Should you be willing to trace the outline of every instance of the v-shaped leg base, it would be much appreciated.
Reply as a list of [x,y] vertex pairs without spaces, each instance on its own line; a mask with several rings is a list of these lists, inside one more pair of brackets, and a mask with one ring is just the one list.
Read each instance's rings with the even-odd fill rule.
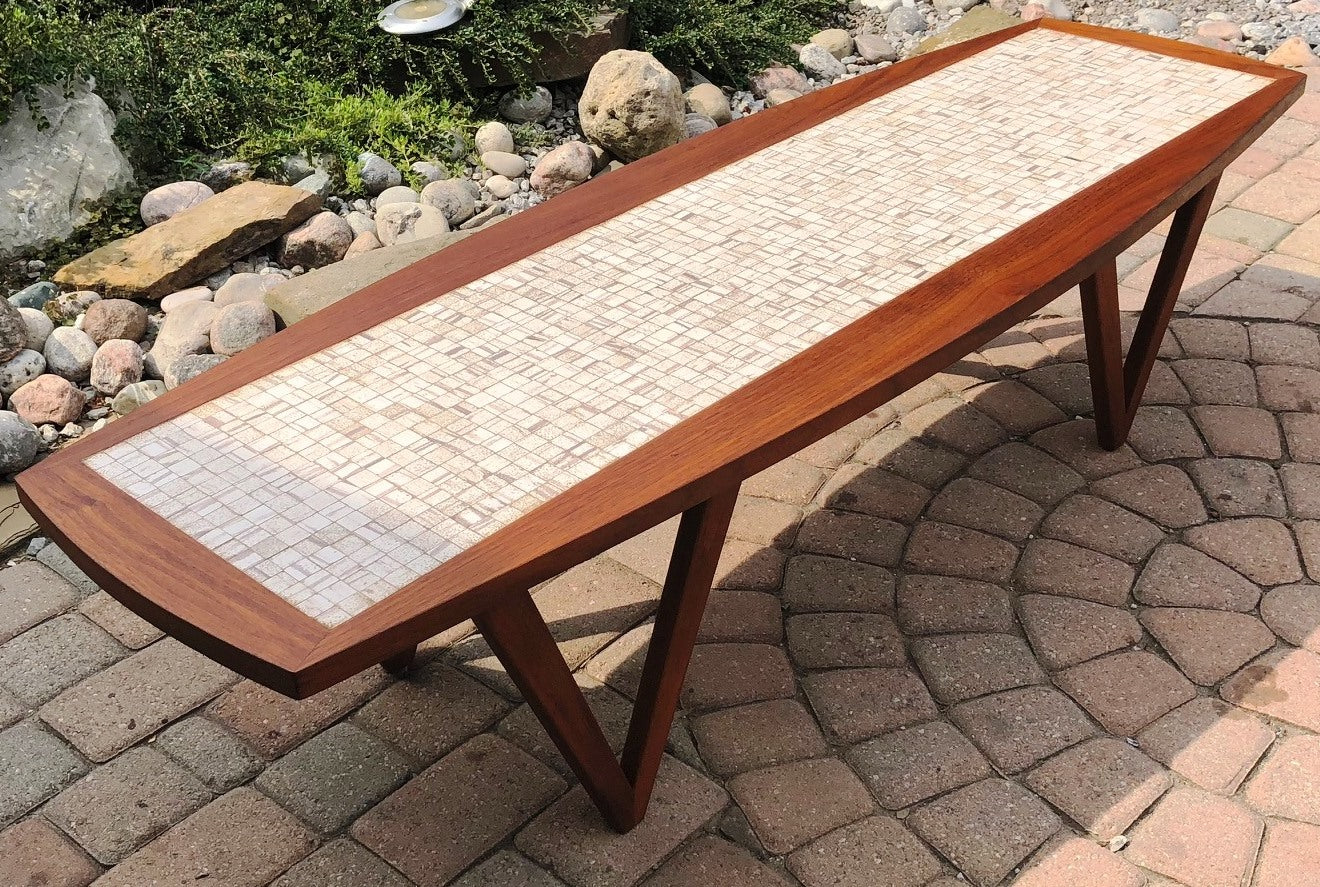
[[616,758],[592,710],[561,655],[548,628],[527,591],[511,597],[474,619],[479,629],[609,824],[622,833],[639,823],[648,806],[736,498],[736,487],[688,510],[682,517],[644,666],[636,702],[621,760]]
[[1115,258],[1108,259],[1096,273],[1081,283],[1083,320],[1095,413],[1095,422],[1100,445],[1107,450],[1116,450],[1125,443],[1183,284],[1218,183],[1216,177],[1177,210],[1126,359],[1122,353]]

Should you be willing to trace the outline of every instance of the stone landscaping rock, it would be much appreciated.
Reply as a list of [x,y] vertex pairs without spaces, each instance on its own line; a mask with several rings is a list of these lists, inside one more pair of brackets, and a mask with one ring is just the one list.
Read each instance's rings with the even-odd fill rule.
[[676,77],[649,53],[626,50],[616,50],[605,55],[593,66],[579,102],[579,115],[582,131],[590,139],[625,161],[635,160],[677,143],[683,136],[684,101],[680,83]]
[[88,306],[82,328],[98,346],[112,339],[126,339],[138,343],[146,333],[148,316],[146,308],[130,300],[118,299],[107,299],[98,301]]
[[508,92],[501,97],[498,107],[501,116],[516,123],[539,123],[549,117],[553,109],[553,96],[547,88],[538,85],[528,94],[521,94],[515,91]]
[[174,362],[164,373],[164,381],[166,389],[172,389],[221,364],[228,358],[223,355],[211,354],[196,354],[182,356]]
[[972,7],[949,27],[922,40],[912,54],[918,55],[978,37],[999,30],[1021,24],[1021,19],[1004,11],[1000,11],[986,5]]
[[124,338],[107,340],[99,347],[93,359],[90,376],[90,382],[93,388],[102,394],[113,396],[128,385],[141,381],[144,369],[144,354],[137,342]]
[[334,182],[328,172],[318,170],[296,181],[292,187],[312,193],[323,199],[331,196],[334,191]]
[[87,402],[81,391],[64,378],[50,374],[44,374],[19,388],[11,397],[11,407],[22,419],[35,425],[53,424],[62,426],[79,418]]
[[449,178],[449,172],[444,168],[436,164],[425,161],[418,161],[411,164],[409,168],[411,172],[423,179],[428,184]]
[[26,348],[29,339],[28,326],[18,308],[7,302],[0,303],[0,361],[8,360]]
[[512,153],[515,149],[515,145],[512,133],[506,125],[498,121],[491,121],[481,126],[476,132],[474,139],[475,145],[479,154],[494,152]]
[[100,300],[100,295],[93,291],[83,290],[75,292],[62,294],[47,302],[42,310],[57,325],[67,325],[72,323],[94,303]]
[[1303,67],[1320,65],[1320,60],[1313,51],[1309,43],[1300,36],[1291,36],[1265,57],[1265,61],[1281,66],[1294,67]]
[[449,231],[449,226],[443,214],[432,206],[420,204],[391,204],[378,211],[376,217],[378,238],[385,247],[441,235]]
[[41,436],[35,427],[12,411],[0,411],[0,473],[8,474],[20,471],[33,463],[41,445]]
[[809,43],[799,51],[799,61],[805,71],[819,80],[833,81],[842,78],[846,70],[843,64],[826,48],[816,43]]
[[115,414],[122,416],[127,415],[136,409],[165,393],[166,387],[162,381],[149,380],[130,384],[120,391],[113,399],[111,407]]
[[27,349],[22,351],[7,361],[0,365],[0,392],[7,396],[11,395],[21,387],[35,379],[45,372],[46,364],[44,356],[36,350]]
[[243,301],[264,302],[265,294],[283,282],[285,278],[276,274],[264,274],[243,272],[232,275],[215,293],[213,299],[218,309]]
[[520,155],[506,152],[492,151],[481,154],[481,164],[496,174],[505,176],[511,179],[517,178],[525,174],[527,170],[527,163]]
[[685,115],[684,125],[685,127],[685,138],[693,138],[715,130],[718,126],[714,120],[703,115],[690,113]]
[[279,260],[285,266],[301,265],[305,268],[318,268],[341,260],[354,238],[352,230],[344,219],[334,212],[322,211],[285,235],[280,245]]
[[320,197],[299,189],[250,181],[227,190],[208,200],[205,206],[187,210],[134,236],[108,244],[59,269],[54,280],[64,285],[95,290],[107,297],[157,298],[223,269],[303,222],[320,210]]
[[546,197],[552,197],[570,189],[590,178],[595,158],[588,145],[579,141],[569,141],[551,150],[538,161],[530,180],[531,187]]
[[441,211],[450,226],[456,226],[471,218],[476,212],[476,197],[469,182],[464,180],[451,179],[429,183],[421,192],[420,201]]
[[853,54],[854,48],[854,41],[852,36],[847,30],[840,28],[833,28],[818,32],[810,38],[810,43],[824,47],[836,60],[841,60]]
[[227,161],[214,164],[198,178],[200,182],[210,188],[215,192],[219,192],[252,179],[255,172],[251,164],[240,161]]
[[710,82],[693,86],[685,95],[685,107],[688,112],[704,115],[715,121],[717,125],[724,125],[730,122],[732,118],[730,102],[721,89]]
[[518,185],[505,176],[501,175],[494,175],[485,181],[485,186],[492,196],[501,200],[509,198],[518,192]]
[[1177,15],[1167,10],[1155,8],[1144,8],[1137,11],[1136,20],[1137,26],[1156,33],[1176,33],[1179,29],[1180,23]]
[[886,21],[886,31],[890,36],[899,37],[926,31],[925,18],[917,8],[900,6],[891,13]]
[[196,286],[172,293],[163,298],[161,302],[161,310],[167,314],[188,303],[199,302],[213,302],[214,293],[206,286]]
[[211,302],[193,302],[182,305],[176,310],[168,314],[151,350],[146,357],[146,373],[159,379],[165,370],[178,358],[188,354],[198,354],[208,349],[211,326],[219,309]]
[[54,328],[54,323],[43,311],[33,308],[23,307],[18,310],[23,319],[27,332],[26,347],[30,350],[41,351],[50,333]]
[[210,345],[213,352],[218,355],[231,356],[275,334],[276,328],[274,313],[263,303],[247,301],[234,304],[218,310],[212,323],[210,334]]
[[766,107],[773,107],[784,104],[795,99],[802,97],[803,93],[794,90],[781,88],[777,88],[771,90],[765,97]]
[[16,308],[26,308],[41,309],[51,299],[59,295],[59,288],[51,282],[42,281],[28,286],[9,297],[8,302]]
[[402,175],[399,170],[382,157],[370,152],[363,152],[357,157],[358,172],[364,192],[372,196],[377,195],[389,188],[400,185],[402,181]]
[[750,78],[750,84],[754,95],[764,98],[768,96],[770,92],[781,89],[792,90],[800,95],[810,91],[810,85],[802,73],[792,68],[784,66],[773,66],[766,69]]
[[48,372],[52,373],[78,383],[86,381],[89,377],[92,360],[97,349],[96,344],[92,338],[81,330],[70,327],[58,327],[52,331],[44,347],[43,354]]
[[0,128],[0,259],[65,239],[90,219],[90,206],[133,181],[133,169],[114,141],[115,118],[103,100],[78,78],[65,82],[37,87],[27,96],[7,94],[0,100],[10,105],[6,121]]
[[368,251],[381,248],[382,245],[375,232],[365,231],[356,236],[346,252],[344,258],[347,259],[352,258]]
[[892,62],[897,60],[897,54],[893,46],[879,34],[859,34],[855,39],[855,48],[858,56],[865,62],[874,64],[884,61]]
[[418,193],[408,186],[400,185],[385,189],[376,199],[376,208],[393,203],[416,203],[419,199]]
[[183,211],[199,204],[216,194],[211,188],[201,182],[193,181],[181,181],[163,185],[146,193],[140,203],[140,214],[143,222],[149,226],[162,222]]

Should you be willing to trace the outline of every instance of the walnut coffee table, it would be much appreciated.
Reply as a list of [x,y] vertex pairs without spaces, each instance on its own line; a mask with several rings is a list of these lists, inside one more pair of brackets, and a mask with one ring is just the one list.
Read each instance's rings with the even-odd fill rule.
[[[740,481],[899,395],[1080,283],[1099,439],[1113,449],[1126,437],[1222,170],[1302,93],[1301,74],[1187,44],[1073,24],[1035,21],[860,77],[683,143],[581,187],[418,263],[315,315],[23,473],[19,492],[40,523],[97,583],[141,615],[225,665],[290,696],[305,697],[376,663],[405,666],[419,641],[472,617],[611,825],[626,831],[644,816]],[[614,756],[527,589],[680,512],[682,519],[621,764]],[[1120,353],[1115,256],[1176,210],[1127,362]]]

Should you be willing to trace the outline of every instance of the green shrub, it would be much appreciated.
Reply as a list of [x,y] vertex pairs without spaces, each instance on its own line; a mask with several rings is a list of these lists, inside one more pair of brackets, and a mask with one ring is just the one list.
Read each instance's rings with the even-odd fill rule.
[[76,17],[68,12],[59,10],[48,0],[19,0],[0,4],[0,126],[8,119],[12,96],[24,96],[31,102],[33,88],[44,84],[72,82],[86,77],[85,59],[80,49],[80,28]]

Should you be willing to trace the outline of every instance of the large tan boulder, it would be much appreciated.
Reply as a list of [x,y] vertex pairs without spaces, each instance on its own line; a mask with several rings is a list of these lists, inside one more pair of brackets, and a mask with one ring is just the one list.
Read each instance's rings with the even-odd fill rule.
[[220,270],[291,230],[321,210],[321,200],[316,194],[292,187],[249,181],[226,190],[135,235],[105,245],[59,269],[54,280],[68,288],[94,290],[108,297],[159,298]]
[[579,113],[582,130],[587,137],[624,161],[632,161],[677,143],[684,137],[684,97],[679,79],[649,53],[629,50],[616,50],[605,55],[593,66],[579,102]]

